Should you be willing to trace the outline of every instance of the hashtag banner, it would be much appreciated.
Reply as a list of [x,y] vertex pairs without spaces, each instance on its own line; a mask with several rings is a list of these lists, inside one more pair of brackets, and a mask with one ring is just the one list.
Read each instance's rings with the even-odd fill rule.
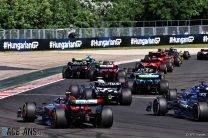
[[135,36],[129,37],[131,36],[111,37],[107,37],[85,38],[80,38],[58,39],[1,39],[0,42],[0,51],[26,51],[47,50],[60,50],[75,49],[96,48],[118,47],[143,46],[165,45],[172,45],[193,44],[199,44],[208,43],[208,34],[194,34],[192,35],[171,35],[149,36]]

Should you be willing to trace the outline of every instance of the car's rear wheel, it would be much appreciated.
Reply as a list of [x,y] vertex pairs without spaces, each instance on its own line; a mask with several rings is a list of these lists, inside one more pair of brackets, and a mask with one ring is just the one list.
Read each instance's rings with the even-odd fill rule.
[[79,97],[79,86],[77,85],[71,85],[69,88],[70,93],[71,91],[71,96],[75,96],[73,97],[77,98]]
[[55,128],[63,128],[67,127],[68,123],[66,116],[65,109],[63,108],[59,108],[55,109],[52,113],[52,118],[51,116],[52,122],[52,127]]
[[167,62],[169,63],[166,63],[167,70],[168,72],[172,72],[174,67],[173,68],[173,64],[171,62]]
[[167,102],[165,98],[161,97],[158,97],[154,100],[153,105],[153,113],[156,115],[160,115],[160,116],[164,115],[168,112],[167,107]]
[[170,101],[175,100],[176,100],[177,96],[177,90],[175,89],[169,89],[169,91],[165,94],[166,100]]
[[142,62],[137,62],[135,65],[135,70],[138,70],[141,63]]
[[179,66],[178,67],[182,64],[181,63],[179,58],[175,58],[174,61],[175,66]]
[[100,118],[98,120],[98,127],[104,128],[108,128],[112,127],[113,123],[113,113],[111,109],[109,108],[103,107],[102,112],[100,114]]
[[67,79],[71,77],[71,75],[72,75],[70,71],[69,71],[67,66],[64,66],[62,70],[62,77]]
[[159,86],[159,94],[163,94],[162,95],[168,92],[169,90],[169,84],[167,80],[161,80]]
[[91,69],[90,71],[89,69],[89,73],[88,76],[90,80],[91,81],[95,81],[97,76],[97,73],[95,69]]
[[195,103],[193,107],[193,112],[194,120],[199,121],[208,121],[208,103],[204,102],[197,102],[199,103]]
[[89,88],[85,90],[84,94],[84,98],[87,99],[93,99],[93,94],[92,96],[93,90]]
[[23,121],[28,122],[34,122],[34,121],[36,118],[36,104],[32,102],[28,102],[24,104],[22,109],[22,113]]
[[198,52],[197,55],[197,60],[202,60],[201,53],[202,52]]
[[132,101],[132,94],[130,89],[122,89],[121,92],[119,99],[120,104],[123,105],[131,105]]
[[128,87],[131,91],[132,93],[133,91],[134,80],[128,80]]
[[118,77],[118,82],[119,82],[123,84],[127,81],[126,80],[125,77]]
[[164,72],[165,75],[167,72],[167,68],[166,64],[161,64],[159,67],[159,71],[162,72]]
[[184,51],[183,56],[185,60],[188,60],[190,56],[190,55],[188,51]]
[[119,70],[117,73],[117,77],[125,77],[126,76],[126,72],[123,70]]

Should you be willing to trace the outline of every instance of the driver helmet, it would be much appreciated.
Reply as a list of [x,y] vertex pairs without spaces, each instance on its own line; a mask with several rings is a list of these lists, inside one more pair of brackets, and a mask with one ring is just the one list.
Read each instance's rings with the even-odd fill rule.
[[87,61],[85,60],[82,61],[83,64],[87,64]]

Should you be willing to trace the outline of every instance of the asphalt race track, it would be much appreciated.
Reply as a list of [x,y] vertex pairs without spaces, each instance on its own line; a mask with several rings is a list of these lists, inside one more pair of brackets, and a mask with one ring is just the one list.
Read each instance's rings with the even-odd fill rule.
[[[44,137],[52,137],[56,138],[69,137],[73,138],[88,137],[105,138],[109,137],[116,138],[148,138],[164,138],[201,137],[208,137],[208,122],[196,122],[191,120],[185,119],[181,119],[174,117],[171,112],[165,116],[155,116],[145,111],[146,106],[149,101],[152,101],[153,95],[135,95],[131,106],[110,106],[113,110],[114,116],[114,123],[112,128],[108,129],[94,128],[89,125],[85,125],[81,128],[53,129],[46,126],[42,125],[37,122],[33,123],[24,123],[16,120],[16,112],[19,107],[26,101],[34,101],[40,105],[44,102],[49,102],[56,97],[64,94],[66,88],[71,84],[86,84],[90,82],[88,80],[68,79],[70,80],[65,80],[46,86],[4,99],[0,100],[0,127],[33,127],[39,129],[42,133]],[[173,88],[177,87],[180,91],[181,88],[189,88],[193,85],[198,84],[198,81],[203,80],[208,81],[208,61],[197,61],[195,55],[189,60],[184,62],[181,67],[175,67],[174,72],[166,74],[166,78],[170,83],[170,87]],[[129,67],[135,64],[130,63],[128,64],[122,65],[122,67]]]

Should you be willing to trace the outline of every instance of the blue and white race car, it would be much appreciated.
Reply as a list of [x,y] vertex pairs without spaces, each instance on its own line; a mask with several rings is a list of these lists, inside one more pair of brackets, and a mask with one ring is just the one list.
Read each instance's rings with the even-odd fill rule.
[[136,94],[140,94],[154,92],[161,94],[162,94],[166,93],[169,89],[169,85],[168,81],[164,80],[164,74],[160,72],[154,72],[153,69],[149,68],[141,68],[139,69],[131,75],[130,74],[130,79],[128,81],[130,89],[131,87],[132,92]]
[[169,110],[173,110],[176,117],[183,117],[196,120],[199,121],[208,121],[208,85],[207,85],[203,83],[199,85],[191,88],[193,89],[188,90],[184,90],[176,94],[176,91],[172,90],[169,91],[169,95],[170,94],[168,98],[162,97],[157,97],[153,102],[153,104],[150,103],[145,110],[150,111],[154,110],[153,111],[155,115],[163,115],[167,114]]
[[126,85],[121,83],[122,82],[107,82],[101,79],[98,79],[98,80],[93,83],[91,83],[88,87],[84,87],[83,86],[81,94],[82,92],[84,96],[84,98],[89,99],[103,99],[106,104],[112,104],[114,103],[122,105],[131,105],[132,101],[132,95],[131,90],[127,88],[123,85]]

